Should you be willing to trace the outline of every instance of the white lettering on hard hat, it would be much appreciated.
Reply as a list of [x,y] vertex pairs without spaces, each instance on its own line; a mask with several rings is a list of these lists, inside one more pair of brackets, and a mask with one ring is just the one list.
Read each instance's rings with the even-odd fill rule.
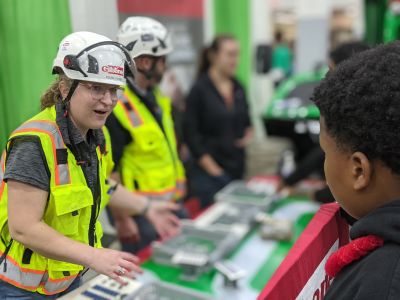
[[70,45],[70,42],[68,41],[66,41],[62,44],[61,49],[62,47],[62,51],[66,51]]
[[124,69],[123,67],[107,65],[102,67],[102,71],[106,73],[113,74],[121,76],[125,75],[124,74]]

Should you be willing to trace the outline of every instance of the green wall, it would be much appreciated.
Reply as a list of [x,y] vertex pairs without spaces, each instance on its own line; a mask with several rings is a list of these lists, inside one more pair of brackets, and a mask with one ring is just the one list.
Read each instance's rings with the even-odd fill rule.
[[51,72],[51,65],[57,51],[58,44],[64,36],[71,32],[70,14],[67,0],[0,0],[0,149],[4,148],[8,135],[21,123],[38,112],[40,107],[40,96],[53,79]]
[[387,6],[387,0],[364,0],[365,29],[365,40],[368,44],[373,45],[383,42],[384,24],[384,18]]

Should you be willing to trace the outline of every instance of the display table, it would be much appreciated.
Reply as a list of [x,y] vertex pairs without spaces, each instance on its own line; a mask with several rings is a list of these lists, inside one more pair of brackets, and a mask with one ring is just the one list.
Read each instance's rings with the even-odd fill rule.
[[[230,218],[224,217],[222,224],[207,226],[216,214],[226,210],[226,202],[218,202],[209,208],[193,221],[190,225],[199,228],[214,228],[214,230],[227,230],[226,238],[220,238],[228,241],[224,246],[232,248],[228,253],[224,247],[219,253],[224,257],[215,257],[215,260],[199,260],[195,262],[202,266],[200,272],[191,277],[187,277],[187,270],[184,263],[185,259],[177,260],[178,264],[160,262],[155,256],[156,251],[149,248],[140,255],[143,260],[142,266],[144,273],[135,280],[129,280],[129,284],[118,292],[118,286],[110,287],[112,281],[108,281],[103,277],[99,276],[88,282],[78,290],[61,299],[164,299],[186,299],[184,295],[178,297],[176,293],[183,295],[189,291],[193,294],[188,299],[233,299],[242,300],[256,299],[266,284],[318,209],[319,205],[304,197],[291,197],[282,199],[277,199],[267,207],[267,212],[275,218],[287,219],[293,222],[293,237],[288,241],[263,240],[259,233],[259,226],[253,223],[246,227],[241,224],[229,224]],[[142,287],[150,284],[161,283],[162,287],[157,286],[152,288],[162,291],[162,295],[146,298],[134,296],[135,292]],[[278,181],[273,177],[257,178],[250,180],[251,186],[275,185]],[[195,241],[191,236],[190,243],[199,243],[203,250],[212,252],[216,246],[202,241]],[[99,288],[93,289],[97,285],[106,285],[108,289],[115,290],[118,294],[108,294]],[[232,243],[235,239],[227,237],[232,234],[238,239],[233,247]],[[189,260],[193,263],[193,257],[189,256]],[[241,215],[245,215],[245,209],[243,209]],[[216,231],[213,236],[218,236]],[[178,241],[182,244],[182,238]],[[180,291],[174,291],[175,287]],[[241,220],[247,219],[242,216]],[[225,223],[226,229],[222,228]],[[90,290],[91,294],[86,293]]]

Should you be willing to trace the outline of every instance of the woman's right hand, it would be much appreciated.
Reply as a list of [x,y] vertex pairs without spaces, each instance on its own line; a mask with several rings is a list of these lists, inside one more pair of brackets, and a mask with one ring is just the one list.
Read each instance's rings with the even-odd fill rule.
[[180,233],[181,228],[180,219],[172,212],[180,210],[180,206],[176,203],[164,201],[151,200],[149,208],[145,215],[152,224],[161,238],[162,240],[167,239],[177,235]]
[[206,171],[210,176],[217,177],[223,175],[224,171],[209,154],[204,154],[199,160],[198,162],[202,169]]
[[115,280],[122,285],[126,284],[122,278],[123,277],[135,278],[135,275],[140,274],[143,272],[139,266],[138,267],[139,259],[131,253],[104,248],[93,248],[92,254],[88,266],[97,272],[105,275]]
[[140,234],[139,229],[136,223],[131,216],[127,215],[122,215],[115,219],[115,226],[117,233],[118,239],[123,243],[136,243],[140,241]]
[[223,175],[224,174],[224,170],[223,169],[219,167],[214,167],[216,168],[210,168],[207,170],[206,171],[210,176],[215,177],[219,177]]

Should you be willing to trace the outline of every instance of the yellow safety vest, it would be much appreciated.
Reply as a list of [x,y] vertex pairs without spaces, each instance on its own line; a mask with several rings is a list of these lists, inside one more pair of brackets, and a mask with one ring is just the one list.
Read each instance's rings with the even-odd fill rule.
[[[7,145],[7,149],[3,153],[1,161],[0,178],[1,182],[0,191],[0,253],[2,260],[0,267],[0,279],[22,289],[48,295],[56,294],[66,290],[79,273],[83,270],[83,266],[47,258],[32,251],[17,241],[12,239],[8,231],[7,192],[7,184],[3,181],[7,151],[14,138],[24,136],[35,136],[39,138],[50,174],[50,190],[47,204],[43,219],[46,224],[71,239],[87,244],[92,238],[94,247],[101,247],[102,228],[97,219],[99,212],[106,204],[109,198],[107,194],[109,188],[106,183],[107,173],[112,169],[112,162],[111,153],[97,146],[97,153],[99,164],[99,180],[101,188],[101,195],[96,214],[92,217],[92,206],[96,205],[91,191],[87,184],[82,170],[71,151],[65,145],[62,136],[56,123],[56,112],[54,106],[44,110],[22,125],[12,133]],[[108,136],[106,132],[106,145],[111,145],[108,140]],[[88,232],[91,225],[91,233]]]
[[164,96],[156,89],[155,96],[158,105],[162,111],[162,122],[164,130],[163,132],[152,114],[141,100],[127,87],[126,87],[123,95],[114,109],[114,113],[119,122],[130,134],[132,138],[132,142],[125,147],[120,161],[119,168],[122,184],[129,190],[145,195],[151,199],[160,200],[178,200],[185,194],[185,175],[183,166],[178,156],[177,147],[171,111],[171,102],[169,98]]

